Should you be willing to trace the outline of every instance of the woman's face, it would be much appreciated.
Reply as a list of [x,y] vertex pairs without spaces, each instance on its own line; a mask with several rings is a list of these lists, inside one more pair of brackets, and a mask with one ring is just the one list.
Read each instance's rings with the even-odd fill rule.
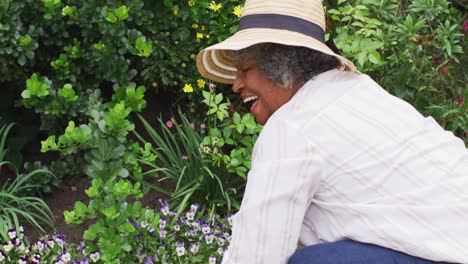
[[244,103],[248,106],[251,113],[255,116],[257,123],[264,125],[272,114],[283,105],[288,102],[299,88],[297,85],[293,85],[289,88],[284,88],[277,85],[266,77],[253,60],[246,60],[237,66],[237,73],[232,88],[235,93],[239,93]]

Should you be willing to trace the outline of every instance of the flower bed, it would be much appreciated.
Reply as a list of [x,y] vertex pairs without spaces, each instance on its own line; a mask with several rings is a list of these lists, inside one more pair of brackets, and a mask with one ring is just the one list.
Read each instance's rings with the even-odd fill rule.
[[[158,201],[160,206],[159,210],[144,208],[145,213],[143,218],[137,219],[129,219],[128,232],[132,233],[133,239],[129,241],[125,253],[121,259],[112,260],[111,263],[218,263],[221,259],[229,244],[231,234],[232,214],[223,218],[215,214],[208,216],[198,209],[201,207],[197,204],[192,204],[188,210],[180,214],[170,210],[169,201],[160,199]],[[24,235],[24,231],[21,226],[19,230],[13,229],[8,230],[9,241],[0,244],[0,263],[58,263],[109,263],[102,258],[100,250],[92,243],[67,243],[64,236],[59,232],[31,244]]]

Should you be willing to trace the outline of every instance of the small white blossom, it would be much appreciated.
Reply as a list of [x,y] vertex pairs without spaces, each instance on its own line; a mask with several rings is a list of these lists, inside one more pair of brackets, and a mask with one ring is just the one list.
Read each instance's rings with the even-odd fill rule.
[[205,235],[205,240],[208,245],[212,244],[214,239],[214,235],[210,233],[206,234]]
[[63,262],[64,261],[66,263],[67,263],[71,260],[71,256],[70,253],[67,252],[63,254],[61,258]]
[[90,255],[90,259],[94,262],[92,263],[96,263],[100,258],[100,254],[99,252],[95,252],[91,254]]
[[214,256],[210,256],[209,259],[209,264],[215,264],[216,262],[216,257]]
[[196,254],[198,253],[199,249],[199,245],[198,243],[194,243],[190,245],[189,249],[191,253]]
[[55,241],[51,239],[50,238],[47,242],[47,243],[50,248],[53,248],[55,244]]
[[217,242],[219,246],[224,246],[225,242],[225,239],[221,237],[217,237]]
[[167,220],[163,218],[159,219],[159,225],[160,229],[164,229],[166,226]]
[[229,215],[227,218],[229,225],[231,225],[232,227],[233,223],[233,215]]
[[18,247],[18,248],[20,251],[24,251],[25,249],[25,247],[23,243],[21,243]]
[[197,209],[201,206],[197,203],[191,205],[191,209],[195,214],[197,210]]
[[43,248],[44,250],[45,245],[43,241],[39,241],[32,247],[34,248],[35,246],[35,250],[39,250],[37,251],[42,252]]
[[209,233],[211,231],[209,226],[208,224],[204,224],[203,226],[202,224],[202,233],[205,234]]
[[13,248],[13,244],[10,242],[7,243],[9,244],[4,245],[3,249],[7,252],[8,252]]
[[8,231],[8,235],[10,239],[12,239],[16,237],[16,230],[14,229],[12,229]]
[[173,228],[174,228],[175,231],[179,231],[180,230],[180,226],[178,224],[174,224]]
[[210,83],[209,86],[209,91],[212,93],[214,93],[216,88],[216,85],[214,83]]
[[160,237],[161,238],[165,238],[167,234],[167,231],[164,229],[162,229],[162,231],[161,229],[159,233]]
[[195,212],[193,210],[189,210],[186,214],[186,216],[187,220],[192,221],[194,220]]
[[146,221],[142,221],[141,223],[140,221],[140,225],[142,228],[146,228],[148,225],[148,223]]
[[224,251],[225,250],[221,247],[219,248],[218,248],[217,252],[219,255],[223,255]]
[[167,205],[163,205],[165,206],[162,206],[160,210],[165,216],[169,214],[170,210],[169,212],[169,206]]
[[185,255],[185,251],[186,251],[184,247],[183,248],[183,244],[182,246],[178,246],[176,247],[176,251],[178,256],[182,256]]

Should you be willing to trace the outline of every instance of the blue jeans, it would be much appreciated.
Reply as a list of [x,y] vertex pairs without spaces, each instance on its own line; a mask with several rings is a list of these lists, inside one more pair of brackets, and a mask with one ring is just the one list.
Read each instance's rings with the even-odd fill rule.
[[335,242],[318,244],[306,247],[301,249],[291,256],[287,264],[427,264],[440,263],[408,255],[397,251],[374,245],[348,240]]

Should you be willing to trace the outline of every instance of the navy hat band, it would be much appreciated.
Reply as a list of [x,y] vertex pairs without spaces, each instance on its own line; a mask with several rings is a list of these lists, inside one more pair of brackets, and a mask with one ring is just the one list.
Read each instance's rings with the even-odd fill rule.
[[239,23],[238,32],[245,29],[258,28],[263,28],[283,30],[287,30],[304,34],[311,37],[324,43],[324,32],[322,28],[316,24],[307,20],[292,16],[275,14],[254,14],[252,15],[248,15],[241,18]]

